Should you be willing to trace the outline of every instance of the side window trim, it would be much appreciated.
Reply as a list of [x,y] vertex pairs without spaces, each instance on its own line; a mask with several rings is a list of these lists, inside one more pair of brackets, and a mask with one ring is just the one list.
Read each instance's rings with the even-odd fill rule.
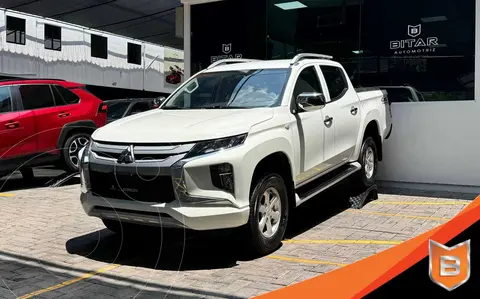
[[58,106],[62,106],[58,104],[57,105],[57,100],[53,89],[53,85],[49,84],[48,85],[50,92],[51,95],[54,103],[54,107]]
[[300,69],[294,79],[292,87],[293,87],[290,94],[290,103],[289,107],[291,112],[293,108],[294,110],[295,108],[295,99],[294,97],[295,87],[300,76],[302,72],[306,69],[312,66],[314,70],[316,75],[317,81],[321,90],[320,92],[324,94],[324,88],[321,81],[320,75],[315,64],[307,64]]
[[21,95],[19,91],[18,86],[10,86],[10,93],[12,97],[13,110],[16,111],[23,111],[24,109]]
[[[322,65],[323,64],[319,64],[318,66],[326,86],[329,95],[328,99],[327,104],[339,100],[344,97],[344,96],[347,92],[349,89],[348,81],[346,78],[345,71],[341,68],[337,66],[334,66],[326,64]],[[330,67],[335,68],[339,70],[344,81],[346,87],[344,87],[343,91],[336,97],[335,98],[331,98],[329,89],[328,88],[328,84],[323,73],[322,66],[326,67]]]
[[330,92],[327,85],[326,80],[321,69],[321,65],[320,64],[316,64],[315,67],[316,73],[317,71],[317,76],[319,77],[319,81],[322,89],[322,92],[325,98],[326,104],[332,102],[330,96]]

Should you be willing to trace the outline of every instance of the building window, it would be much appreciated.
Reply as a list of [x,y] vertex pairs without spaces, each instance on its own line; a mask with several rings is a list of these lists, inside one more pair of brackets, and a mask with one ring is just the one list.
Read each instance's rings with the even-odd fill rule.
[[298,9],[285,8],[284,0],[267,0],[267,37],[266,41],[267,59],[290,58],[301,52],[328,54],[343,65],[354,87],[381,87],[388,90],[393,102],[458,101],[474,100],[475,64],[475,0],[390,0],[335,1],[327,5],[321,1],[309,1],[308,6]]
[[385,88],[393,102],[406,102],[474,100],[475,0],[456,1],[452,0],[398,0],[385,2],[380,0],[365,0],[362,9],[363,15],[362,20],[359,55],[355,74],[356,84],[364,87],[381,86]]
[[7,34],[6,39],[8,43],[11,43],[25,45],[26,39],[26,23],[25,19],[18,18],[10,16],[7,16],[6,20]]
[[45,49],[53,50],[57,51],[61,51],[61,27],[45,24],[44,28],[44,32],[45,38],[44,43]]
[[128,43],[128,56],[127,54],[128,63],[137,64],[137,65],[141,65],[141,45],[130,43]]
[[106,59],[108,58],[108,45],[107,47],[108,42],[107,37],[105,37],[97,35],[92,34],[91,37],[91,57]]

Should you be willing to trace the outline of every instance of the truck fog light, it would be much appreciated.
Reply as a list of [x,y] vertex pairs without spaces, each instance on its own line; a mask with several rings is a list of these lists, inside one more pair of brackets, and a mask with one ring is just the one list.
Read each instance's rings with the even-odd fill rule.
[[218,188],[230,192],[234,192],[234,183],[233,166],[228,163],[219,164],[210,166],[211,177],[213,185]]

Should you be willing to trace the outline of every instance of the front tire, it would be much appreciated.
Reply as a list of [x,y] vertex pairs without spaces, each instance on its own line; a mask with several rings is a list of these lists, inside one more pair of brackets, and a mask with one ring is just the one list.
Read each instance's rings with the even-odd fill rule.
[[75,133],[69,137],[68,137],[63,146],[61,150],[62,154],[63,165],[65,170],[70,173],[78,172],[78,153],[80,149],[87,145],[90,140],[90,134],[81,132],[82,133]]
[[375,184],[376,177],[378,166],[378,155],[376,143],[372,137],[367,137],[364,141],[361,148],[358,162],[359,162],[362,168],[357,173],[354,184],[357,190],[355,191],[364,191],[368,188]]
[[251,253],[262,256],[268,254],[277,249],[280,245],[286,230],[289,213],[288,192],[283,178],[277,174],[272,173],[265,175],[258,180],[252,193],[250,200],[250,211],[248,224],[244,227],[243,236],[246,242],[251,245]]

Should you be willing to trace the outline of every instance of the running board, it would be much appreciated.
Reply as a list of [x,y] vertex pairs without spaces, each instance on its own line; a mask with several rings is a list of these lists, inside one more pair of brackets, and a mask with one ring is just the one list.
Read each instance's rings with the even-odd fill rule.
[[302,186],[296,190],[300,200],[297,205],[301,204],[336,184],[361,169],[361,165],[357,162],[355,162],[341,167],[329,173],[306,185]]

